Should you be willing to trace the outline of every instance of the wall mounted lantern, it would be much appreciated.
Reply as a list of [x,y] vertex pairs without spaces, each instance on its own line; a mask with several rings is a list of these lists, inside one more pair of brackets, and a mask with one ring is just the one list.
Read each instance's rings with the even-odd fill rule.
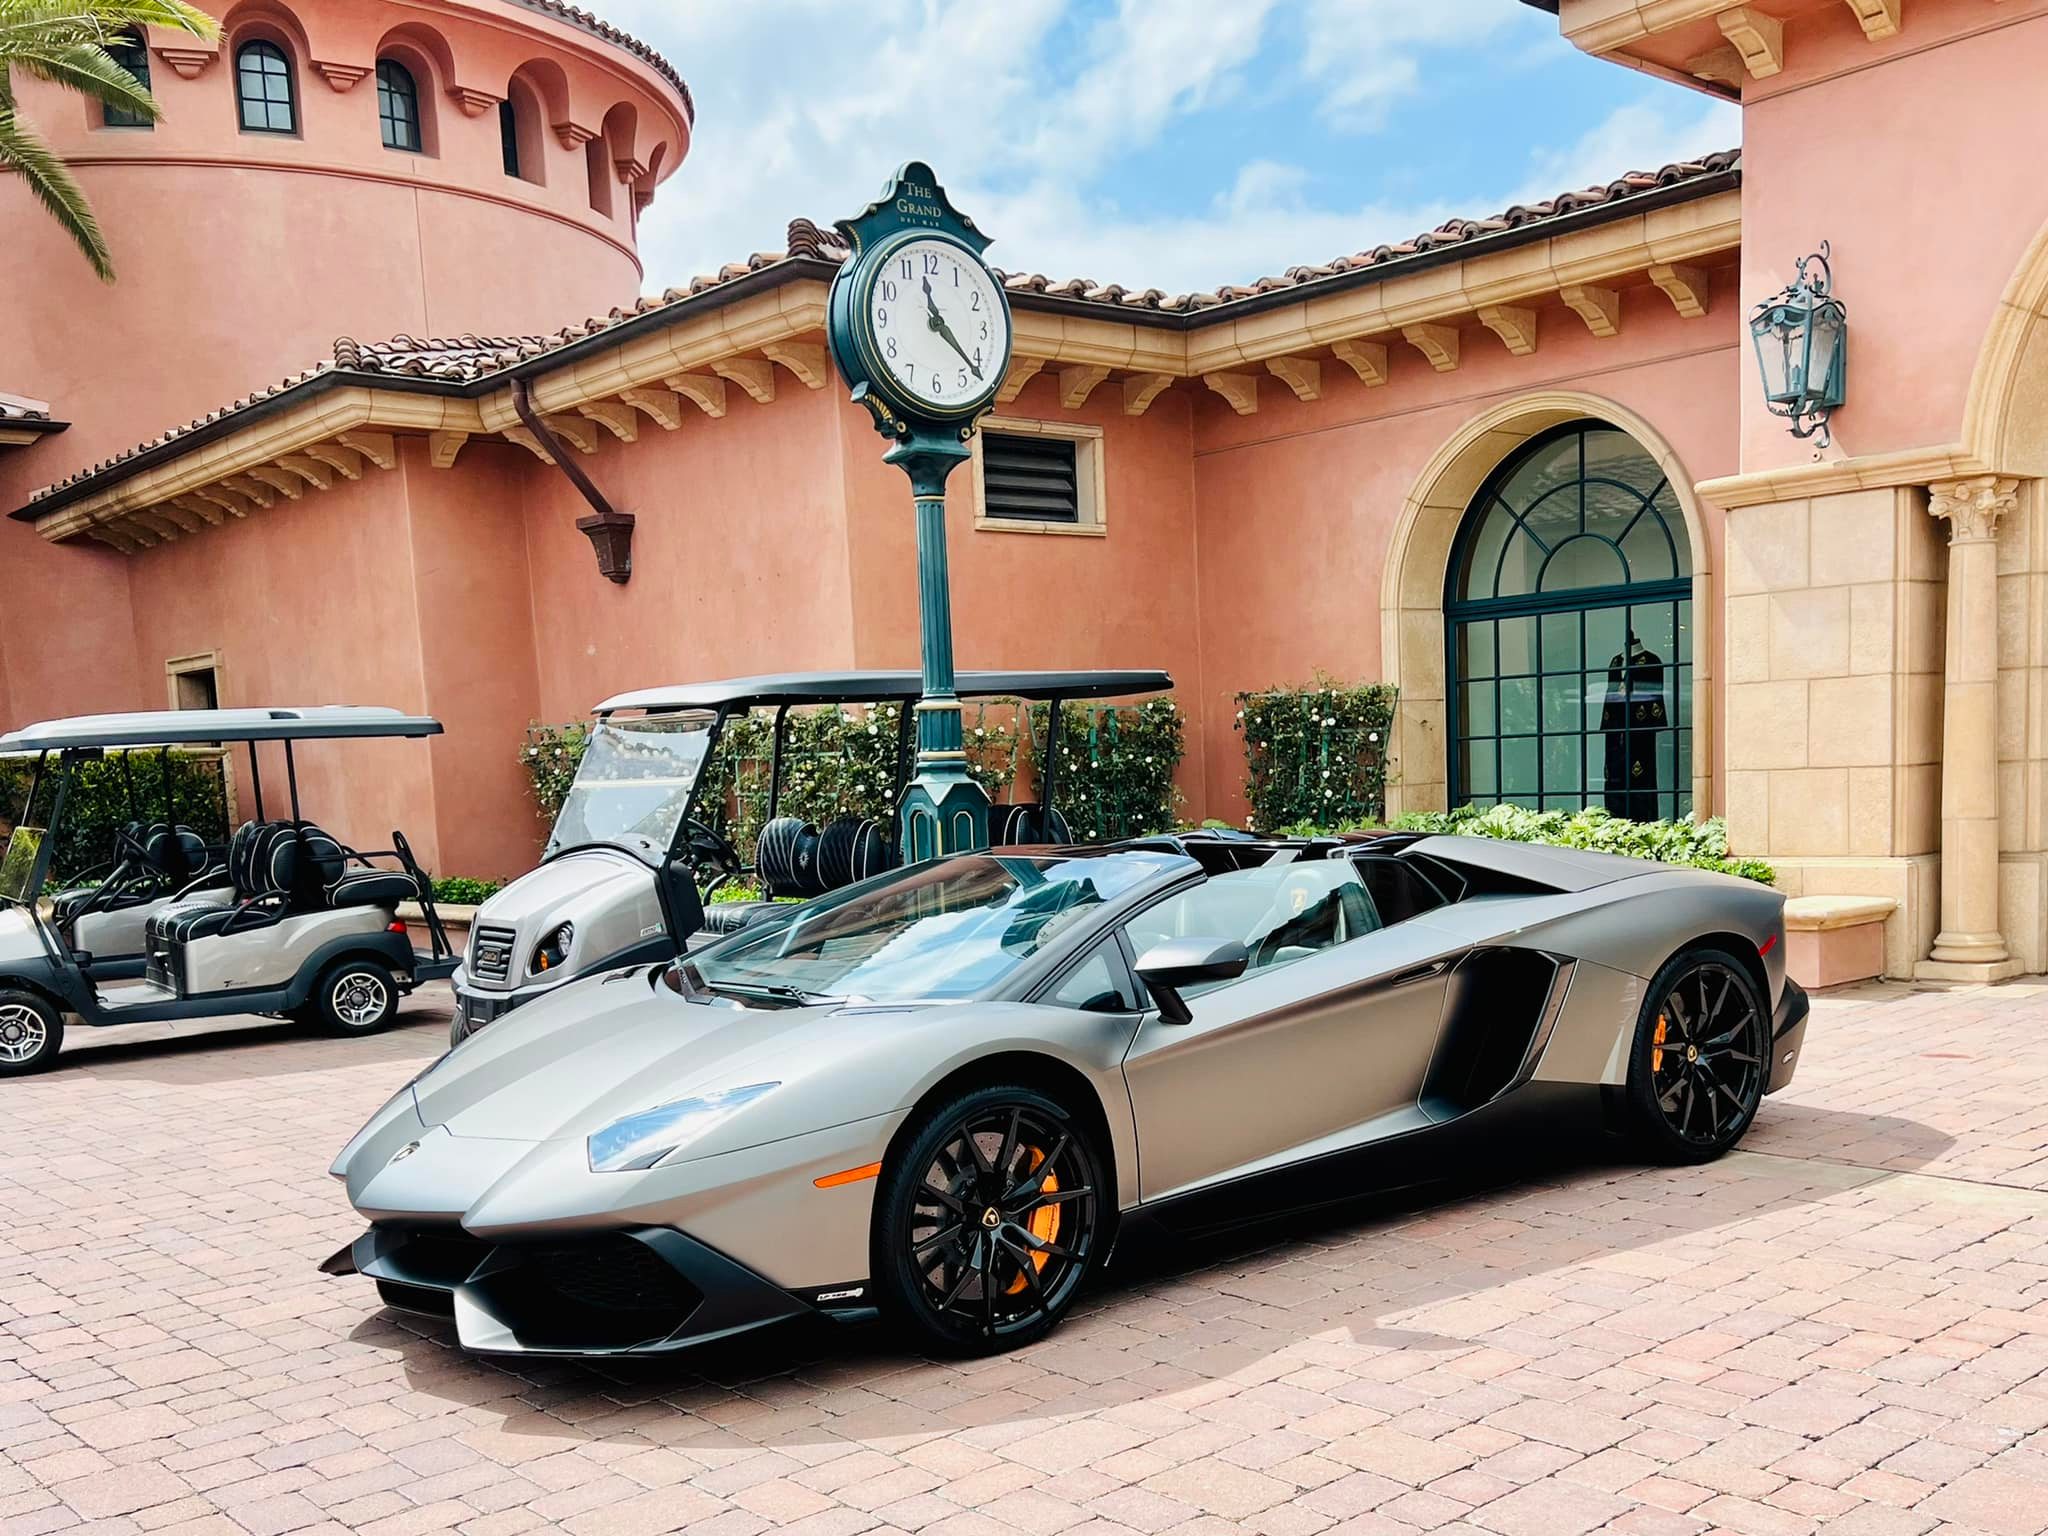
[[1772,413],[1791,419],[1791,433],[1801,439],[1818,435],[1820,448],[1829,445],[1829,416],[1843,404],[1846,361],[1846,310],[1831,294],[1830,245],[1823,240],[1817,253],[1798,260],[1794,282],[1753,309],[1749,322],[1763,382],[1766,405]]

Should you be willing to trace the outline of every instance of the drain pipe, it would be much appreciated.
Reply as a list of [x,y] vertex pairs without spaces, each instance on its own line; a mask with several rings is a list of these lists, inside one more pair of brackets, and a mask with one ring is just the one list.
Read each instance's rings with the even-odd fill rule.
[[601,575],[614,583],[624,584],[631,578],[631,540],[636,520],[633,514],[616,511],[533,407],[526,379],[517,376],[510,382],[513,408],[526,428],[593,510],[592,515],[577,520],[576,527],[591,540]]

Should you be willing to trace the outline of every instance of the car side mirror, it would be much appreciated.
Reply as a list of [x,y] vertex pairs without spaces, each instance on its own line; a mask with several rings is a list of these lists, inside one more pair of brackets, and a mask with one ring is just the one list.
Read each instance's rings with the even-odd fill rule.
[[1136,961],[1135,972],[1155,1000],[1163,1023],[1185,1026],[1193,1017],[1180,991],[1196,984],[1237,979],[1246,970],[1251,957],[1241,941],[1217,937],[1189,937],[1167,940],[1152,947]]

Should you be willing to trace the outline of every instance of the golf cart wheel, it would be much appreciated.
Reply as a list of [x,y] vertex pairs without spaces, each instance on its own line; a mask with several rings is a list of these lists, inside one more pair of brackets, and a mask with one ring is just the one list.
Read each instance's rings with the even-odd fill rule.
[[1717,949],[1703,948],[1682,952],[1660,970],[1646,993],[1631,1056],[1627,1095],[1639,1147],[1658,1161],[1680,1164],[1706,1162],[1730,1150],[1748,1129],[1762,1101],[1771,1050],[1770,1015],[1752,975],[1737,957]]
[[378,961],[363,959],[341,962],[322,976],[312,1001],[315,1021],[326,1032],[340,1036],[368,1035],[384,1028],[396,1013],[399,995],[391,970]]
[[871,1271],[883,1313],[926,1349],[961,1355],[992,1354],[1032,1342],[1056,1327],[1094,1266],[1107,1191],[1093,1133],[1065,1107],[1036,1090],[1018,1085],[970,1090],[923,1111],[911,1121],[909,1139],[887,1163],[877,1190],[871,1245]]
[[54,1064],[61,1048],[64,1030],[61,1014],[43,998],[27,991],[0,989],[0,1077],[21,1076],[44,1070]]

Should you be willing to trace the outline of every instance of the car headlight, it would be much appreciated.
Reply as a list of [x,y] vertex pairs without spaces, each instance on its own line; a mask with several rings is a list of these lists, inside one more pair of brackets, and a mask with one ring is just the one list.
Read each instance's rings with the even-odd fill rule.
[[564,922],[543,939],[533,953],[529,966],[529,974],[537,975],[560,967],[566,963],[574,935],[573,923]]
[[712,1130],[747,1104],[780,1085],[776,1082],[764,1082],[674,1102],[629,1115],[587,1137],[588,1161],[592,1171],[636,1171],[652,1167],[677,1149]]

